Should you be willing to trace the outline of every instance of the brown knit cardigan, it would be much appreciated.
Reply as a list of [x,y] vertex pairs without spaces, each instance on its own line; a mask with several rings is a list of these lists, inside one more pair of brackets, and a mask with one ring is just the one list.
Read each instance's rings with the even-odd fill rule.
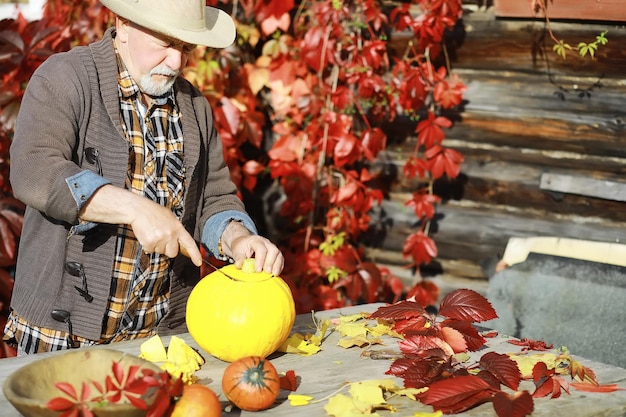
[[[11,148],[11,181],[15,196],[27,205],[21,239],[11,306],[18,314],[34,325],[67,331],[67,324],[56,321],[50,316],[53,309],[70,311],[74,334],[94,340],[99,340],[109,292],[116,237],[117,225],[101,224],[87,234],[75,234],[73,228],[77,223],[78,208],[65,180],[87,168],[96,172],[96,166],[84,160],[84,148],[93,147],[98,149],[103,174],[113,185],[124,187],[128,166],[128,145],[120,120],[117,65],[113,47],[113,29],[109,29],[101,41],[52,56],[40,66],[31,79],[23,99]],[[196,240],[200,241],[203,225],[211,215],[226,210],[244,210],[223,159],[221,142],[214,126],[210,107],[205,97],[187,81],[179,77],[175,85],[176,98],[182,114],[187,187],[182,222]],[[187,295],[199,277],[199,270],[185,257],[179,255],[174,262],[171,289],[170,312],[159,328],[161,334],[185,331],[184,318]],[[73,286],[81,287],[81,279],[65,273],[64,266],[69,261],[80,262],[84,268],[93,302],[87,302]]]

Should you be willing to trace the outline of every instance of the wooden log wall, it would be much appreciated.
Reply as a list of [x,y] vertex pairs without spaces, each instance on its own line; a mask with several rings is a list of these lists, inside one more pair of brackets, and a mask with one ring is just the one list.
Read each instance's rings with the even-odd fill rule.
[[[486,8],[467,2],[462,26],[449,37],[448,44],[453,69],[468,87],[461,118],[447,134],[444,144],[459,151],[465,158],[460,178],[453,182],[442,181],[436,187],[446,198],[439,208],[432,236],[439,248],[439,258],[425,271],[435,275],[446,287],[469,286],[484,291],[492,265],[501,256],[510,237],[553,236],[611,242],[626,241],[626,210],[621,196],[626,196],[626,51],[626,26],[614,22],[552,21],[554,34],[571,45],[593,41],[602,31],[607,30],[608,44],[600,47],[595,59],[570,56],[564,61],[554,53],[542,20],[496,18],[491,7]],[[395,181],[389,197],[381,209],[384,218],[365,239],[369,257],[410,281],[413,273],[402,267],[408,263],[401,255],[403,241],[414,229],[415,219],[404,204],[409,198],[415,184],[408,183],[400,175],[403,163],[413,146],[414,139],[405,137],[414,127],[396,122],[397,139],[377,161],[377,168]],[[401,54],[407,41],[395,34],[395,48]],[[617,190],[612,199],[600,192],[603,187]]]

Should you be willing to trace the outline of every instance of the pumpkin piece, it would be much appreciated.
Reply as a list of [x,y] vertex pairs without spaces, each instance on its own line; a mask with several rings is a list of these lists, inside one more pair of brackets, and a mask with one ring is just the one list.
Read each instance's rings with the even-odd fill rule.
[[220,359],[229,362],[248,356],[266,357],[277,350],[290,334],[295,318],[295,305],[290,288],[281,278],[265,272],[255,272],[254,267],[255,260],[252,258],[245,261],[243,267],[239,269],[233,265],[228,265],[207,275],[194,287],[188,299],[186,311],[186,323],[190,334],[194,340],[203,350]]
[[184,385],[182,395],[177,401],[172,412],[171,417],[217,417],[221,416],[221,404],[216,393],[208,387],[198,383],[188,385]]
[[280,391],[280,378],[273,364],[267,359],[257,356],[248,356],[237,360],[228,365],[223,374],[222,381],[222,389],[227,399],[240,409],[248,411],[258,411],[268,409],[276,400]]
[[143,359],[147,360],[151,362],[164,362],[167,360],[167,356],[166,349],[159,335],[155,335],[143,342],[140,346],[140,352],[139,357]]
[[180,337],[172,335],[170,341],[167,351],[167,361],[160,367],[171,375],[176,378],[181,377],[185,384],[190,384],[196,381],[194,374],[205,362],[201,355],[200,355]]

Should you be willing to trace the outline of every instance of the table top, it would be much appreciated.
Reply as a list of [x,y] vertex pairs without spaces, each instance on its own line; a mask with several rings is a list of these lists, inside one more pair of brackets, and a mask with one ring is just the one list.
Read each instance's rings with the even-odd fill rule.
[[[200,381],[215,391],[226,408],[223,416],[280,416],[318,417],[327,415],[324,407],[328,402],[328,398],[336,394],[345,383],[392,378],[385,374],[391,364],[390,360],[372,359],[362,354],[365,349],[356,347],[348,349],[336,345],[342,336],[336,332],[331,332],[321,345],[322,351],[310,356],[276,353],[269,358],[280,374],[293,369],[300,380],[295,393],[314,397],[313,402],[303,406],[292,406],[287,399],[288,391],[281,391],[276,405],[265,411],[247,412],[229,406],[221,390],[221,376],[228,363],[215,358],[199,350],[206,362],[196,374]],[[556,417],[560,416],[577,417],[601,416],[606,417],[626,417],[626,370],[621,368],[588,360],[578,357],[572,352],[577,360],[594,371],[600,384],[617,384],[624,389],[610,393],[589,393],[571,389],[570,394],[564,393],[557,399],[539,398],[534,400],[535,408],[532,416]],[[396,407],[397,412],[383,411],[376,412],[381,416],[408,417],[417,412],[432,412],[433,408],[404,397],[390,403]],[[4,383],[5,379],[18,368],[41,358],[64,353],[53,352],[0,360],[0,385]],[[507,337],[499,336],[489,339],[485,348],[469,355],[471,359],[477,359],[488,351],[503,353],[518,353],[521,348],[507,342]],[[364,312],[373,312],[381,304],[370,304],[314,313],[316,320]],[[314,333],[312,313],[297,316],[292,332],[305,333]],[[140,345],[145,339],[117,343],[103,347],[138,355]],[[496,416],[492,404],[488,403],[456,415],[463,416]],[[0,416],[5,417],[20,417],[18,413],[0,391]],[[397,339],[383,338],[385,345],[373,345],[368,349],[391,350],[398,351]],[[189,334],[178,335],[193,348],[199,349]],[[519,390],[526,389],[533,393],[534,385],[528,381],[523,381]],[[402,379],[395,378],[396,384],[402,386]],[[169,336],[163,336],[165,346],[169,341]],[[342,390],[343,394],[348,395],[347,390]],[[86,348],[97,349],[101,347]]]

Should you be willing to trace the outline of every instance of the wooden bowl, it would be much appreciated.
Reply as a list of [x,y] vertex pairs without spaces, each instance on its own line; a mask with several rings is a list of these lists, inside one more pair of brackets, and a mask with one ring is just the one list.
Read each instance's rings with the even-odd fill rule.
[[[45,406],[49,400],[56,397],[68,397],[53,384],[60,382],[66,382],[72,385],[80,395],[83,382],[88,382],[92,395],[96,395],[98,391],[91,382],[96,382],[104,386],[106,375],[113,375],[112,366],[114,361],[118,361],[126,370],[132,365],[139,365],[143,369],[149,369],[158,373],[163,372],[157,365],[135,356],[119,351],[99,348],[82,348],[37,360],[16,370],[5,381],[3,388],[4,395],[17,410],[25,417],[58,417],[62,413],[50,410]],[[141,410],[125,402],[92,407],[93,415],[100,417],[142,417],[146,416],[146,410]],[[144,400],[150,405],[154,399],[152,391]]]

